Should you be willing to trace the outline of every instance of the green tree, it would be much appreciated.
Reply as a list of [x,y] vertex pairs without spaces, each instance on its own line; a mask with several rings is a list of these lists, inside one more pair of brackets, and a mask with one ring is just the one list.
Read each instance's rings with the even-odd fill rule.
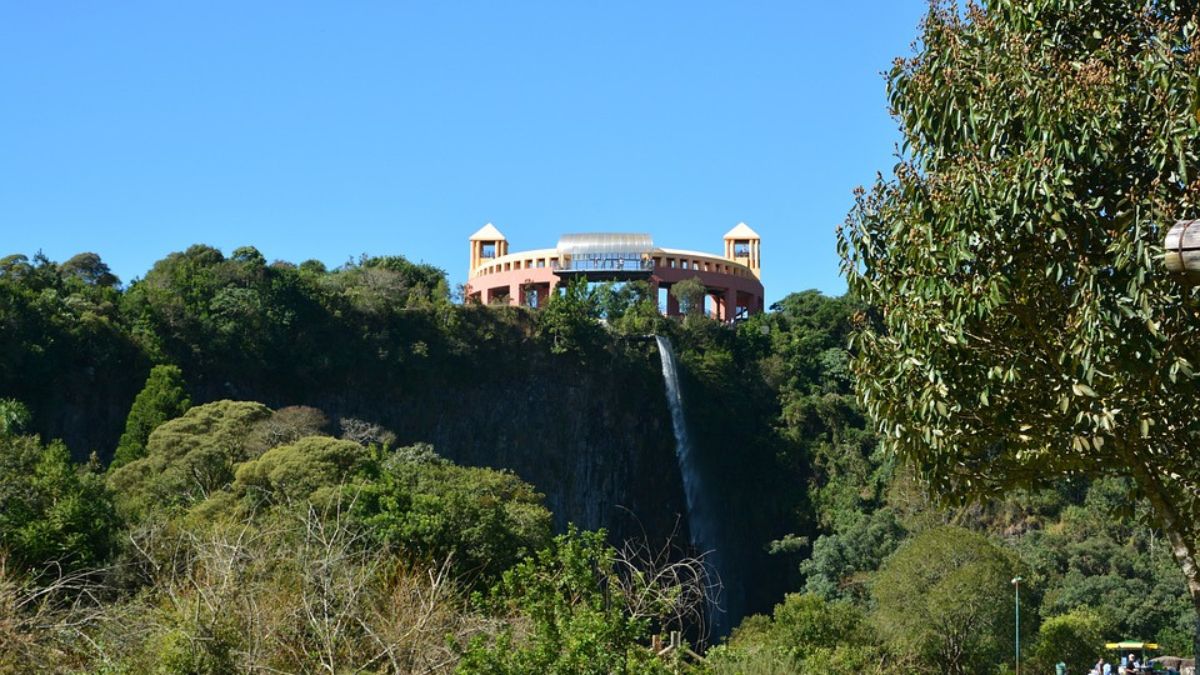
[[811,555],[799,565],[806,580],[805,590],[829,600],[842,599],[865,600],[868,594],[866,583],[871,572],[875,571],[886,557],[896,550],[907,534],[893,510],[884,508],[868,513],[861,513],[838,528],[835,532],[820,536],[813,544]]
[[484,468],[457,466],[429,452],[429,445],[400,448],[383,462],[378,479],[365,486],[359,499],[359,513],[374,540],[397,548],[416,559],[435,565],[449,560],[454,570],[468,583],[492,583],[507,569],[546,545],[550,538],[550,512],[542,505],[543,495],[512,473]]
[[0,400],[0,437],[9,436],[15,436],[26,430],[31,420],[30,412],[24,404],[14,399],[5,398]]
[[1031,650],[1029,667],[1041,672],[1051,672],[1055,664],[1061,661],[1066,663],[1072,672],[1084,672],[1103,655],[1108,625],[1099,614],[1091,610],[1081,608],[1066,614],[1051,617],[1041,624],[1036,641]]
[[595,295],[589,292],[586,281],[579,279],[570,282],[551,295],[544,310],[538,313],[538,324],[541,334],[549,339],[551,351],[556,354],[581,353],[594,343],[600,333],[598,321],[600,311]]
[[270,417],[271,410],[259,402],[219,401],[191,408],[181,416],[159,426],[150,436],[146,456],[109,471],[107,479],[123,515],[134,521],[157,512],[168,512],[179,507],[187,507],[228,486],[233,482],[236,465],[247,460],[247,450],[255,423]]
[[814,594],[788,594],[782,603],[776,605],[770,617],[753,617],[733,632],[723,652],[718,652],[713,660],[717,664],[728,662],[732,665],[753,661],[752,655],[767,653],[774,655],[772,668],[782,670],[816,671],[834,673],[857,673],[870,672],[869,666],[880,659],[874,636],[863,612],[850,602],[829,602]]
[[367,448],[355,442],[324,436],[310,436],[266,451],[262,456],[238,465],[233,489],[255,499],[289,503],[326,502],[313,493],[340,487],[360,475],[370,472],[371,461]]
[[894,175],[862,194],[839,234],[839,248],[851,292],[873,308],[855,340],[859,393],[888,447],[912,462],[936,494],[953,499],[991,496],[1012,486],[1031,485],[1078,475],[1125,475],[1152,506],[1153,522],[1164,531],[1186,580],[1198,619],[1194,648],[1200,654],[1200,398],[1194,369],[1200,342],[1199,290],[1186,287],[1159,265],[1164,229],[1178,218],[1195,217],[1200,203],[1200,90],[1197,86],[1196,6],[1171,0],[1084,0],[1073,2],[993,0],[964,11],[948,3],[935,3],[926,19],[915,57],[897,60],[887,79],[890,105],[903,133],[902,156]]
[[961,674],[990,672],[1007,654],[1013,632],[1014,607],[1011,580],[1015,565],[1012,557],[979,534],[957,527],[939,527],[925,532],[909,540],[889,559],[872,580],[872,592],[876,605],[871,619],[894,653],[907,656],[944,673]]
[[0,550],[6,551],[22,568],[39,569],[54,562],[67,570],[85,569],[103,563],[113,551],[119,525],[112,499],[100,476],[74,464],[65,445],[58,441],[44,447],[35,436],[0,436]]
[[119,284],[119,280],[111,271],[107,264],[103,262],[97,253],[85,252],[74,256],[59,266],[59,273],[64,277],[74,277],[79,279],[87,285],[102,286],[114,286]]
[[606,544],[604,532],[579,532],[572,526],[568,533],[556,537],[549,547],[507,571],[483,604],[495,616],[524,616],[530,624],[520,637],[508,628],[493,642],[480,637],[471,643],[464,654],[457,671],[464,674],[517,675],[526,673],[567,674],[645,673],[666,672],[650,651],[638,643],[648,635],[649,621],[628,617],[614,590],[614,550]]
[[77,458],[86,457],[88,448],[113,448],[122,420],[111,414],[111,401],[129,401],[139,386],[130,383],[130,374],[141,371],[143,359],[126,332],[117,311],[121,290],[106,283],[96,268],[63,266],[67,272],[39,254],[31,262],[23,256],[11,256],[0,262],[0,366],[0,392],[24,402],[34,413],[30,426],[49,438],[60,438],[75,448]]
[[126,425],[115,452],[111,467],[118,467],[145,456],[147,442],[152,431],[163,423],[181,415],[191,406],[180,369],[172,365],[159,365],[152,368],[143,388],[136,397],[126,420]]
[[1137,512],[1147,510],[1144,502],[1131,504],[1126,501],[1127,489],[1120,479],[1093,480],[1081,504],[1068,504],[1047,527],[1027,533],[1017,545],[1027,566],[1026,576],[1044,591],[1039,610],[1043,618],[1069,614],[1080,608],[1087,608],[1106,618],[1107,636],[1137,636],[1158,642],[1173,652],[1185,651],[1191,639],[1180,639],[1179,626],[1187,627],[1191,611],[1183,581],[1167,547],[1155,545],[1156,533],[1147,527]]
[[699,316],[703,314],[706,289],[702,281],[698,277],[694,277],[674,284],[670,288],[669,292],[679,304],[680,312],[686,316]]

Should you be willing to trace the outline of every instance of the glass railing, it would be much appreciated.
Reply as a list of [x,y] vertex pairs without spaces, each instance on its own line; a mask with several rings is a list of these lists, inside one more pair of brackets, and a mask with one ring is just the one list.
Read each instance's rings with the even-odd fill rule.
[[644,259],[640,257],[629,256],[609,257],[574,257],[561,263],[557,263],[553,266],[555,270],[581,272],[604,271],[618,272],[622,271],[631,272],[644,272],[653,271],[655,262],[651,259]]

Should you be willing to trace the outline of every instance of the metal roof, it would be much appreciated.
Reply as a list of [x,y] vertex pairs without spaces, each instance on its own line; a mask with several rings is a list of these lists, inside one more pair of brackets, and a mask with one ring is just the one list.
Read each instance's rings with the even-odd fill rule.
[[562,235],[558,241],[557,248],[560,254],[579,255],[617,253],[649,253],[654,247],[650,234],[628,233],[579,233]]

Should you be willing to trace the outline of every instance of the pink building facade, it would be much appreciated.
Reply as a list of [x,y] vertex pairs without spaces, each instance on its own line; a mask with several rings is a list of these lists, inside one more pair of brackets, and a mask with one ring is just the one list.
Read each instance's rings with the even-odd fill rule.
[[657,247],[648,235],[603,233],[564,235],[555,248],[510,253],[507,239],[490,223],[470,237],[471,253],[466,295],[467,302],[482,304],[504,304],[532,307],[543,306],[557,287],[575,277],[582,277],[590,281],[644,281],[648,283],[666,316],[679,316],[680,309],[675,297],[667,292],[673,284],[697,278],[706,289],[706,310],[713,319],[732,322],[764,311],[764,292],[761,280],[761,237],[742,222],[724,236],[724,255]]

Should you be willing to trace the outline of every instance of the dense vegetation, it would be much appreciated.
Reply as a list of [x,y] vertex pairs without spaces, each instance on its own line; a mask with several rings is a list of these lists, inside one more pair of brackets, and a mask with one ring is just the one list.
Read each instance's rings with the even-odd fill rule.
[[[719,497],[725,510],[751,514],[723,532],[731,570],[777,579],[742,590],[731,573],[724,591],[730,613],[770,604],[796,573],[793,565],[766,555],[764,542],[807,527],[807,513],[791,444],[772,429],[775,393],[755,369],[740,366],[760,346],[703,319],[676,326],[661,318],[640,287],[571,288],[538,312],[454,306],[441,271],[395,258],[364,258],[331,271],[314,263],[269,265],[250,247],[225,255],[199,245],[160,261],[145,277],[122,288],[96,255],[79,255],[68,264],[11,255],[0,268],[4,423],[3,532],[5,607],[14,613],[0,646],[8,668],[40,663],[56,654],[77,669],[200,671],[360,666],[400,672],[425,667],[501,668],[498,657],[523,659],[519,645],[534,640],[527,662],[574,671],[572,649],[595,649],[593,630],[613,629],[602,649],[653,669],[646,647],[650,632],[681,628],[694,640],[708,604],[706,582],[686,551],[687,532],[656,353],[644,334],[665,331],[677,338],[710,468],[732,478]],[[591,561],[587,577],[567,565],[562,584],[577,584],[579,597],[535,597],[503,576],[552,574],[566,555]],[[416,610],[390,604],[402,590],[442,621],[415,629],[378,623]],[[522,407],[513,395],[580,402],[580,416]],[[511,473],[458,465],[421,442],[428,438],[474,464],[514,468],[535,479],[536,488]],[[607,537],[567,530],[569,520],[615,528]],[[338,616],[305,617],[317,599]],[[620,582],[628,602],[614,601],[612,585]],[[306,577],[314,563],[332,577]],[[725,425],[731,408],[743,424]],[[567,539],[551,540],[552,525]]]
[[[1196,294],[1156,268],[1163,226],[1197,206],[1199,22],[1191,2],[995,1],[965,8],[934,2],[914,58],[898,60],[888,77],[889,97],[904,139],[896,172],[860,194],[838,242],[853,297],[792,293],[765,313],[730,328],[701,317],[702,286],[688,282],[671,289],[687,316],[664,320],[645,286],[568,286],[537,311],[457,306],[441,271],[397,257],[364,257],[332,270],[318,263],[270,263],[250,246],[225,254],[202,245],[169,256],[124,288],[92,252],[61,262],[10,255],[0,265],[0,671],[205,673],[255,671],[665,672],[1009,672],[1019,597],[1025,668],[1047,673],[1060,659],[1080,673],[1112,638],[1154,639],[1170,652],[1200,651],[1197,484]],[[684,505],[651,333],[670,336],[681,359],[687,413],[718,527],[719,569],[708,568],[689,547]],[[704,627],[745,617],[725,641],[698,657],[659,642],[674,631],[704,648]],[[716,582],[727,614],[714,613]]]
[[780,385],[780,433],[794,435],[811,475],[806,484],[819,534],[811,541],[801,536],[784,537],[771,545],[778,555],[798,558],[803,582],[768,615],[749,617],[726,644],[709,653],[708,664],[719,672],[887,672],[896,668],[959,673],[991,672],[1000,664],[1012,665],[1014,601],[1011,577],[1021,575],[1023,667],[1049,671],[1062,659],[1076,672],[1096,662],[1105,642],[1122,636],[1158,641],[1166,652],[1186,652],[1191,642],[1191,612],[1184,580],[1150,515],[1147,502],[1129,496],[1130,486],[1123,478],[1070,479],[1049,488],[1008,491],[983,504],[947,506],[930,495],[911,465],[897,464],[870,433],[856,403],[845,338],[865,313],[848,298],[830,299],[811,292],[789,296],[760,320],[773,325],[763,372],[784,374],[789,380]]
[[1086,0],[1058,2],[991,1],[978,6],[933,3],[913,58],[898,59],[887,77],[890,106],[904,139],[895,172],[861,193],[840,234],[839,248],[851,292],[872,308],[856,333],[854,366],[862,399],[888,450],[907,461],[942,501],[989,500],[1015,488],[1036,489],[1068,481],[1120,479],[1104,483],[1131,504],[1142,498],[1151,507],[1143,514],[1171,551],[1194,604],[1195,632],[1188,652],[1200,657],[1200,403],[1197,375],[1197,290],[1162,266],[1164,232],[1177,220],[1195,218],[1200,201],[1200,124],[1198,91],[1200,15],[1195,2]]
[[[1142,502],[1128,499],[1121,479],[1067,480],[1048,490],[1013,491],[986,505],[944,510],[929,502],[916,475],[884,454],[856,404],[846,338],[865,310],[849,299],[800,292],[733,330],[697,316],[668,323],[640,287],[572,287],[537,312],[455,306],[440,273],[396,258],[359,260],[332,272],[314,264],[266,264],[249,248],[227,258],[205,246],[163,260],[144,278],[121,289],[94,255],[72,265],[9,257],[0,273],[3,387],[0,498],[0,669],[29,669],[52,661],[65,670],[121,672],[227,672],[253,669],[506,672],[656,671],[678,665],[724,672],[780,672],[816,666],[830,672],[878,672],[898,665],[973,673],[1010,660],[1011,574],[1022,574],[1025,640],[1038,664],[1094,657],[1099,639],[1139,635],[1179,648],[1188,640],[1188,610],[1181,579]],[[570,477],[543,473],[533,485],[502,467],[521,464],[515,445],[532,447],[539,462],[555,461],[530,437],[492,439],[490,468],[461,466],[412,435],[426,428],[395,416],[404,432],[350,414],[396,406],[411,389],[433,398],[486,363],[508,381],[546,359],[573,377],[601,378],[588,365],[619,372],[630,395],[644,385],[662,405],[657,358],[640,334],[670,334],[683,362],[687,409],[708,475],[722,477],[724,585],[733,615],[779,605],[768,615],[752,616],[701,662],[652,655],[650,636],[677,628],[692,639],[708,601],[702,570],[685,555],[686,522],[671,540],[673,518],[644,518],[646,537],[578,531],[542,498]],[[664,408],[628,412],[648,425]],[[610,410],[600,430],[626,418]],[[530,410],[526,424],[548,424]],[[522,359],[493,360],[516,349]]]

